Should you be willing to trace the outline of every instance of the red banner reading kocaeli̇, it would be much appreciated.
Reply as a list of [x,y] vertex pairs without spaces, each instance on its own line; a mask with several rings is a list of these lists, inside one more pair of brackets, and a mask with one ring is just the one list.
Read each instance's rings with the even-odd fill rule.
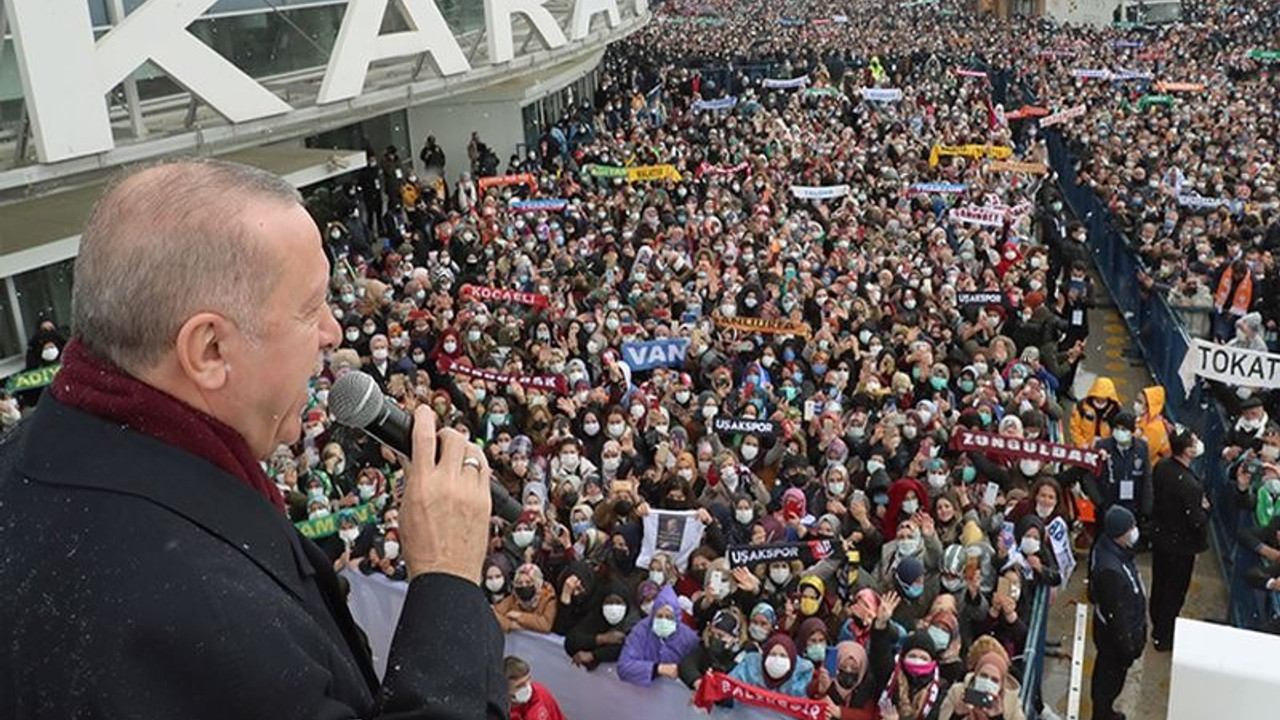
[[800,720],[820,720],[826,717],[826,702],[792,697],[738,681],[722,673],[712,671],[704,675],[693,700],[696,706],[709,710],[719,701],[728,699],[776,711]]
[[497,383],[501,385],[508,385],[514,382],[524,387],[567,394],[568,388],[567,379],[562,375],[516,375],[477,368],[448,359],[443,359],[440,363],[441,369],[446,372]]
[[512,302],[532,306],[538,308],[547,308],[549,301],[546,295],[521,292],[507,289],[466,284],[460,288],[460,298],[465,300],[470,299],[475,299],[487,302]]

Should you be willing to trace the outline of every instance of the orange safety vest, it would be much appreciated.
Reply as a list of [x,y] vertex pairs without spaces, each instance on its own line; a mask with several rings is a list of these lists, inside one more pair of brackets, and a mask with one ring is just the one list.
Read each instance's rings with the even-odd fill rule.
[[[1240,316],[1247,314],[1252,301],[1252,278],[1251,273],[1245,273],[1235,291],[1230,308],[1232,314]],[[1222,275],[1215,294],[1215,308],[1220,314],[1224,310],[1233,280],[1233,267],[1228,267]]]

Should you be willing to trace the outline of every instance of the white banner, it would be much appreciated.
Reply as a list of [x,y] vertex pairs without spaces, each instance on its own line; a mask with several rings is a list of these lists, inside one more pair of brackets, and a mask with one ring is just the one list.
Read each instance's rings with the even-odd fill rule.
[[1043,117],[1039,123],[1041,127],[1048,127],[1082,115],[1086,112],[1087,108],[1082,104],[1063,111]]
[[790,189],[793,196],[802,199],[829,199],[842,197],[848,194],[850,190],[850,185],[837,185],[820,187],[810,186],[792,186]]
[[949,219],[954,222],[991,227],[1003,227],[1005,220],[1005,212],[1003,208],[989,208],[967,207],[965,208],[955,208],[949,211]]
[[[660,678],[647,688],[623,682],[617,677],[615,664],[603,664],[591,673],[571,664],[564,650],[563,638],[557,635],[515,631],[506,636],[505,654],[518,656],[529,663],[535,680],[549,688],[567,717],[575,720],[606,717],[612,720],[648,720],[652,718],[670,718],[674,720],[706,720],[707,715],[691,705],[692,692],[678,681]],[[385,674],[386,659],[407,591],[407,583],[391,581],[380,575],[366,576],[358,572],[343,571],[351,586],[349,604],[353,617],[367,635],[373,652],[375,668],[380,678]],[[740,705],[732,713],[732,717],[747,720],[776,720],[780,715]]]
[[809,82],[809,77],[806,75],[791,79],[773,79],[767,78],[762,81],[762,87],[768,89],[795,89],[805,87]]
[[641,550],[635,563],[637,567],[648,568],[653,555],[660,550],[671,555],[682,574],[686,569],[689,557],[702,541],[704,528],[694,511],[651,510],[643,519],[643,536]]
[[1051,547],[1057,561],[1062,578],[1061,582],[1057,587],[1061,589],[1066,587],[1072,573],[1076,567],[1076,563],[1067,524],[1062,517],[1056,517],[1046,527],[1046,534],[1050,537]]
[[1193,388],[1194,378],[1198,376],[1225,383],[1234,387],[1267,388],[1280,388],[1280,354],[1276,354],[1221,345],[1204,340],[1193,338],[1180,367],[1179,375],[1183,383],[1185,392],[1189,396]]
[[1072,69],[1071,74],[1073,77],[1089,79],[1111,79],[1111,72],[1106,69]]
[[862,93],[864,100],[879,102],[889,102],[902,100],[903,94],[902,90],[897,88],[863,88]]

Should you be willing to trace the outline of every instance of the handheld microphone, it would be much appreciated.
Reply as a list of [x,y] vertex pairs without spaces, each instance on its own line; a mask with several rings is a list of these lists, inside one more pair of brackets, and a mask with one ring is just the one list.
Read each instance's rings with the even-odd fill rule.
[[[365,372],[351,371],[338,378],[330,388],[329,409],[336,422],[362,431],[387,446],[408,457],[412,457],[413,418],[396,404],[394,400],[382,394],[374,379]],[[524,508],[499,484],[491,479],[490,489],[493,514],[514,523]]]

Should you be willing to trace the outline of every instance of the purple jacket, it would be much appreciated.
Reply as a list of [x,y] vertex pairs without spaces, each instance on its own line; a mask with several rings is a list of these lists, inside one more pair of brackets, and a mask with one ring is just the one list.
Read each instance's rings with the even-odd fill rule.
[[[700,642],[696,632],[680,621],[681,613],[674,590],[669,586],[665,586],[655,599],[651,614],[636,624],[628,634],[617,664],[617,673],[622,680],[642,686],[652,685],[657,665],[667,663],[677,664]],[[653,614],[666,605],[674,611],[677,624],[676,632],[665,640],[655,635],[652,629]]]

